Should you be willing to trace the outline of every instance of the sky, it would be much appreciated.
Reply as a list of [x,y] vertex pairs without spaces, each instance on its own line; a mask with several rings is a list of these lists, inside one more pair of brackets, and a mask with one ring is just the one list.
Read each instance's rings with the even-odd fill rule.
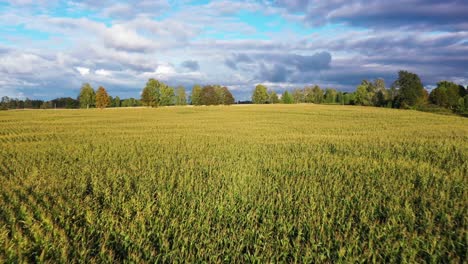
[[426,89],[434,88],[439,80],[448,80],[464,85],[468,84],[468,1],[402,0],[385,1],[339,0],[320,1],[290,0],[229,1],[149,0],[134,1],[88,0],[65,1],[61,0],[0,0],[0,96],[37,99],[51,99],[59,97],[77,97],[82,83],[89,83],[95,88],[103,85],[112,96],[139,98],[142,89],[149,78],[155,78],[173,86],[183,85],[189,92],[194,84],[218,84],[227,86],[238,100],[248,100],[255,85],[261,83],[278,92],[314,84],[352,92],[363,79],[383,78],[388,88],[396,78],[398,70],[406,70],[419,74]]

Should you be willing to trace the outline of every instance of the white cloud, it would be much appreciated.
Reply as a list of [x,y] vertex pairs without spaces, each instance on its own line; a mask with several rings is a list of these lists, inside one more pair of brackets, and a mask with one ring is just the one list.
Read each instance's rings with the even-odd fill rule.
[[112,72],[104,69],[98,69],[100,70],[96,70],[95,73],[96,74],[98,75],[107,77],[112,75]]
[[157,75],[171,75],[175,73],[176,72],[173,66],[169,65],[159,65],[156,70],[155,73]]
[[147,52],[153,50],[155,46],[152,41],[146,38],[141,36],[133,29],[126,26],[122,24],[118,24],[109,28],[105,28],[102,33],[103,40],[106,46],[117,49],[133,52]]
[[90,73],[90,69],[85,67],[75,67],[76,70],[83,76],[88,75]]

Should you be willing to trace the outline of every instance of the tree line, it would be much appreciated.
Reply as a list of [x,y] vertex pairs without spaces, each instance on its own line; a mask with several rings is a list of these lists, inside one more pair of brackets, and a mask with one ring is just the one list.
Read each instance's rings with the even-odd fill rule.
[[23,100],[12,98],[5,96],[1,98],[0,105],[0,110],[15,109],[51,109],[56,108],[65,109],[92,108],[96,107],[100,108],[109,107],[129,107],[140,106],[142,105],[140,101],[134,98],[120,99],[119,96],[113,97],[109,95],[104,87],[100,86],[96,92],[87,82],[81,88],[80,93],[77,98],[63,97],[47,101],[41,100],[31,100],[27,98]]
[[189,103],[193,105],[228,105],[236,103],[234,97],[227,87],[219,85],[204,85],[206,86],[194,85],[191,96],[187,97],[185,88],[181,86],[174,88],[158,80],[152,78],[147,81],[145,87],[141,90],[141,99],[130,98],[121,100],[119,96],[114,97],[110,96],[105,88],[101,86],[95,91],[88,82],[83,85],[76,99],[69,97],[53,99],[49,101],[24,99],[26,100],[13,99],[5,96],[0,100],[0,109],[22,109],[26,108],[37,109],[62,108],[95,108],[118,107],[127,107],[146,106],[151,107],[181,105],[186,105]]
[[375,81],[363,80],[354,92],[343,92],[330,88],[322,89],[317,85],[294,89],[291,91],[286,90],[282,93],[281,97],[274,91],[261,84],[257,85],[254,90],[252,96],[252,102],[256,104],[269,104],[282,103],[286,104],[301,103],[332,104],[371,106],[409,109],[407,108],[429,111],[439,108],[443,108],[451,110],[458,113],[468,113],[468,90],[463,86],[447,81],[442,81],[438,83],[436,88],[432,90],[430,94],[424,88],[418,75],[407,71],[399,71],[397,80],[392,83],[391,88],[386,88],[384,79],[376,79]]
[[[355,105],[397,108],[409,108],[427,111],[438,112],[442,109],[468,115],[468,90],[463,86],[447,81],[440,81],[430,94],[424,88],[418,75],[407,71],[400,71],[396,79],[388,89],[383,79],[369,80],[363,80],[354,92],[342,92],[332,88],[323,89],[316,85],[294,89],[290,91],[286,90],[280,95],[261,84],[257,85],[253,91],[251,103],[260,104],[271,104],[282,103],[286,104],[301,103],[330,104]],[[236,103],[234,97],[227,87],[219,85],[193,85],[190,97],[187,96],[185,88],[181,86],[174,88],[158,80],[150,78],[142,90],[140,99],[130,98],[121,100],[119,96],[113,97],[109,95],[104,87],[100,86],[96,91],[87,83],[83,84],[76,99],[69,97],[55,99],[48,101],[26,99],[22,100],[3,97],[0,102],[0,110],[29,108],[36,109],[59,108],[85,108],[126,107],[146,106],[151,107],[192,104],[193,105],[228,105]]]
[[[186,92],[184,87],[179,87],[175,90],[171,87],[155,79],[149,79],[142,91],[141,96],[141,101],[143,105],[151,107],[174,105],[187,105],[187,99]],[[235,100],[232,94],[227,87],[216,85],[205,85],[207,86],[194,85],[190,98],[190,103],[193,105],[227,105],[234,104]]]

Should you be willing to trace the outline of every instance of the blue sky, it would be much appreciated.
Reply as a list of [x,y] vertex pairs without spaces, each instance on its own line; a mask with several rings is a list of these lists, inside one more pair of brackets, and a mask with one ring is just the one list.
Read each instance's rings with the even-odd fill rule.
[[144,0],[140,1],[44,0],[0,0],[0,96],[46,99],[67,96],[76,97],[83,82],[89,82],[93,87],[104,86],[113,96],[138,97],[148,78],[156,78],[172,85],[184,85],[188,91],[195,84],[220,84],[228,86],[239,100],[249,99],[253,87],[260,82],[276,92],[314,84],[346,91],[353,90],[364,79],[384,78],[389,87],[400,69],[408,70],[419,74],[425,86],[430,89],[440,80],[450,80],[464,85],[468,84],[468,5],[465,1],[404,0],[382,1],[342,0],[328,1],[282,0],[234,1]]

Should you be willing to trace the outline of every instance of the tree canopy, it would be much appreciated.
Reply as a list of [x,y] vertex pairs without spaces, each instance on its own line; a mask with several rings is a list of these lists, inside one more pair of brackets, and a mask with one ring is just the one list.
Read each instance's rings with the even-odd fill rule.
[[156,107],[159,106],[161,93],[161,87],[165,85],[156,80],[152,78],[150,79],[149,79],[141,94],[141,99],[142,103],[146,106],[152,107]]
[[294,99],[292,95],[286,90],[282,95],[282,98],[281,99],[284,104],[290,104],[294,103]]
[[171,87],[164,84],[163,83],[160,87],[160,105],[163,106],[167,106],[174,105],[175,103],[175,96],[174,89]]
[[204,86],[201,91],[201,104],[204,105],[215,105],[219,104],[218,95],[216,92],[215,87],[210,85],[206,85],[208,86]]
[[424,99],[424,94],[423,90],[424,90],[422,83],[418,75],[407,71],[399,71],[398,75],[398,79],[393,84],[398,90],[397,103],[401,108],[406,108],[422,104]]
[[109,96],[105,88],[101,86],[100,86],[97,91],[96,94],[95,99],[96,97],[96,107],[100,108],[101,109],[105,108],[111,104],[111,101]]
[[234,97],[227,87],[222,87],[221,89],[222,93],[222,97],[223,99],[222,104],[226,105],[230,105],[235,103],[235,101]]
[[176,88],[176,97],[175,101],[176,105],[186,105],[187,103],[186,92],[184,87],[180,86]]
[[269,96],[267,91],[267,87],[261,84],[258,84],[255,88],[253,93],[252,96],[252,102],[256,104],[263,104],[268,103]]
[[270,91],[269,94],[269,103],[274,104],[276,104],[280,102],[277,94],[275,91]]
[[197,84],[193,86],[191,94],[191,104],[194,105],[202,105],[201,96],[202,91],[202,87],[199,85]]
[[81,108],[89,108],[95,105],[95,94],[94,90],[89,83],[85,83],[82,87],[79,94],[78,99]]

